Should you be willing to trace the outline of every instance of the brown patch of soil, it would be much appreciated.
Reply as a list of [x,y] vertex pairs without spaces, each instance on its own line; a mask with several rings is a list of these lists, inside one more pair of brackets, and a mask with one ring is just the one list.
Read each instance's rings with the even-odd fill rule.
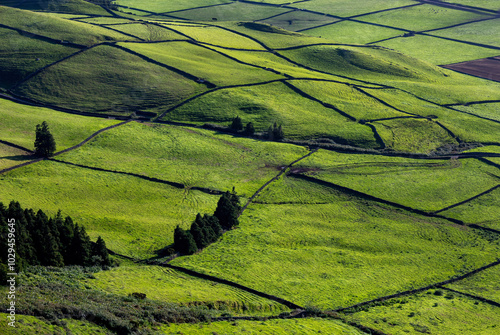
[[500,82],[500,56],[495,57],[480,59],[472,61],[458,63],[446,65],[443,65],[442,67],[453,70],[459,72],[471,75],[478,77],[495,81]]

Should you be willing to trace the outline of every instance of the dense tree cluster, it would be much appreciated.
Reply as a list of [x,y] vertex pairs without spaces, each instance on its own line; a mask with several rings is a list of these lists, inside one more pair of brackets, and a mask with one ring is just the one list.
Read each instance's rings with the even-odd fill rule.
[[223,230],[228,230],[239,224],[238,219],[238,215],[241,209],[238,195],[234,192],[225,192],[220,198],[216,209],[213,215],[202,215],[198,213],[189,230],[185,230],[177,226],[174,232],[174,249],[183,254],[190,255],[216,241],[222,234]]
[[43,120],[42,124],[38,124],[36,127],[36,136],[34,144],[35,150],[35,155],[42,157],[49,157],[53,155],[56,149],[56,144],[52,134],[50,133],[47,122]]
[[268,128],[267,136],[268,134],[268,139],[273,140],[282,140],[284,137],[284,131],[283,133],[282,125],[279,125],[275,122],[273,125]]
[[[15,251],[16,258],[16,271],[20,271],[28,265],[57,266],[73,265],[90,266],[109,266],[111,263],[104,240],[100,237],[92,243],[83,226],[79,226],[68,216],[64,219],[59,211],[55,217],[49,217],[41,210],[36,212],[32,209],[22,209],[18,202],[12,201],[7,208],[0,201],[0,258],[1,268],[5,271],[9,247]],[[13,233],[14,238],[9,238],[9,232]]]

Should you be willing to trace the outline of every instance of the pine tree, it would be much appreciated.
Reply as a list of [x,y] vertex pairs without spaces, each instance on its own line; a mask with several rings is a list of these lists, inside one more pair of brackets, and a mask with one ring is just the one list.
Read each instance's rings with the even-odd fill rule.
[[225,192],[221,197],[218,202],[217,207],[214,213],[214,216],[217,217],[222,228],[227,230],[239,224],[238,219],[238,208],[235,207],[232,200],[232,196],[230,192]]
[[189,255],[194,254],[197,250],[196,244],[192,235],[189,231],[183,229],[177,226],[174,232],[174,248],[182,254]]
[[230,128],[231,130],[236,131],[241,131],[243,129],[243,125],[242,120],[239,116],[236,116],[233,120],[231,125]]
[[106,266],[110,266],[112,264],[111,263],[106,245],[103,239],[99,236],[96,242],[92,244],[92,265]]
[[252,135],[255,133],[255,129],[253,124],[252,122],[248,122],[245,127],[244,134],[247,135],[251,136]]
[[207,239],[207,237],[203,229],[204,225],[201,215],[198,213],[196,218],[194,222],[192,224],[190,230],[190,232],[195,242],[198,249],[202,249],[210,243]]
[[69,265],[77,265],[86,266],[90,264],[91,252],[91,244],[90,239],[87,234],[84,227],[81,227],[75,224],[74,234],[70,248],[69,257]]
[[49,130],[47,122],[43,120],[42,124],[38,124],[36,127],[36,137],[34,145],[35,149],[35,154],[40,157],[48,157],[52,156],[56,149],[56,144],[54,139],[52,135]]

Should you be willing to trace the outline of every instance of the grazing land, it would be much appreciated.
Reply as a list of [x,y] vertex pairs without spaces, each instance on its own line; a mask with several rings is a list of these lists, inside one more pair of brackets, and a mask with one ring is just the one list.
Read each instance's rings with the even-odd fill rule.
[[[0,1],[0,203],[19,201],[23,208],[40,209],[53,218],[59,210],[85,229],[93,242],[102,237],[111,256],[113,267],[27,267],[17,275],[16,334],[317,334],[497,334],[500,321],[499,271],[500,255],[500,84],[497,71],[500,54],[498,12],[500,1],[370,0],[243,1],[223,0],[116,1],[46,0],[38,1]],[[195,217],[222,211],[222,193],[230,191],[241,207],[231,204],[237,225],[219,233],[217,241],[199,246],[189,255],[182,254],[177,232],[196,232]],[[57,145],[53,157],[35,156],[35,128],[46,121]],[[9,304],[7,286],[0,286],[0,304],[4,312]],[[2,245],[6,245],[8,218],[0,217]],[[11,330],[1,312],[0,334]],[[0,275],[8,267],[1,256]]]

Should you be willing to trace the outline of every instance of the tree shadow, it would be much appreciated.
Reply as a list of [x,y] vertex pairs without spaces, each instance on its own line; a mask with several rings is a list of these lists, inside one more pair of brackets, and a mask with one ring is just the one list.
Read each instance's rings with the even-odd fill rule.
[[0,159],[4,159],[14,161],[24,161],[31,160],[35,158],[36,158],[34,154],[28,154],[26,155],[20,155],[8,156],[4,156],[0,157]]

